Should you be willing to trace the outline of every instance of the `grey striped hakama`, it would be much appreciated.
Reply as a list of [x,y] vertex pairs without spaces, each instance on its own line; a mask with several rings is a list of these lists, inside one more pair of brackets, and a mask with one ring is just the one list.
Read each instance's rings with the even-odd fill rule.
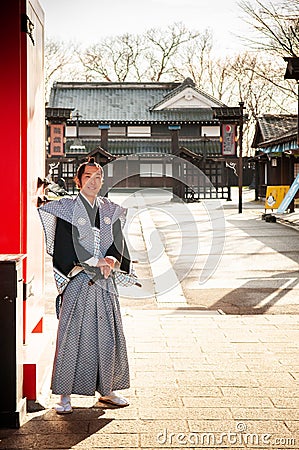
[[107,396],[112,390],[126,389],[130,386],[126,344],[122,324],[118,298],[110,289],[104,290],[97,283],[88,287],[89,276],[84,272],[82,272],[69,282],[64,292],[57,337],[57,346],[54,363],[51,389],[54,394],[67,394],[94,395],[95,391]]

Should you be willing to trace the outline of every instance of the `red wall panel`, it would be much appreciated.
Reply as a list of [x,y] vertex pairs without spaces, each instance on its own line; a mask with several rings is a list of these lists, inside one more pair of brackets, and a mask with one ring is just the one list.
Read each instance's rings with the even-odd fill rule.
[[0,31],[0,39],[2,43],[1,50],[2,68],[0,72],[0,97],[1,101],[0,114],[0,134],[1,138],[0,157],[0,178],[1,182],[0,201],[2,213],[0,223],[0,253],[21,253],[21,222],[22,218],[21,189],[21,147],[22,143],[21,128],[21,47],[20,43],[21,33],[19,32],[21,24],[21,2],[13,0],[6,5],[5,20],[2,20]]
[[[44,14],[37,0],[12,0],[5,4],[0,30],[2,67],[0,73],[0,134],[1,138],[0,155],[0,178],[1,182],[0,197],[1,213],[0,228],[0,254],[7,254],[21,253],[28,255],[24,260],[23,274],[26,287],[25,331],[31,332],[40,320],[43,313],[43,281],[44,255],[42,229],[36,207],[37,179],[44,176],[45,147],[44,88],[44,64],[43,60],[44,42]],[[26,31],[26,22],[27,18],[34,24],[32,39]]]

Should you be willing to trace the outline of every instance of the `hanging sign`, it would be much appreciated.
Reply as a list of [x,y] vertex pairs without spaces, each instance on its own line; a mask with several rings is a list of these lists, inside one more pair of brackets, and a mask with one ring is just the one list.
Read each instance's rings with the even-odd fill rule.
[[62,124],[51,124],[50,127],[50,155],[53,156],[60,156],[64,155],[64,125]]
[[234,124],[222,124],[222,155],[225,156],[235,156],[236,154],[236,125]]

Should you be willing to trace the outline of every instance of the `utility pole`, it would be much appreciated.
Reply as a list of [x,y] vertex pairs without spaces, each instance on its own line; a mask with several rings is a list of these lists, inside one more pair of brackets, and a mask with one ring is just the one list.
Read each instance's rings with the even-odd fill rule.
[[242,214],[242,198],[243,176],[243,162],[242,158],[243,144],[243,118],[244,102],[242,101],[238,103],[240,107],[239,130],[239,158],[238,163],[239,161],[238,170],[238,176],[239,198],[239,203],[238,212]]
[[79,138],[79,119],[81,116],[77,110],[75,115],[76,125],[76,138]]
[[76,113],[74,116],[76,123],[76,137],[70,147],[70,148],[72,151],[76,151],[78,154],[78,151],[83,153],[86,147],[83,144],[79,136],[79,118],[82,117],[77,110]]

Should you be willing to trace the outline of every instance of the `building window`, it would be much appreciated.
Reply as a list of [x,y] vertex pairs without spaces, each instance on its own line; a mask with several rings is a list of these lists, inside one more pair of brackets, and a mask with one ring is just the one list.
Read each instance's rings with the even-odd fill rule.
[[94,136],[99,137],[100,135],[100,130],[96,126],[94,127],[81,127],[79,131],[79,135],[82,137],[83,136]]
[[220,137],[220,126],[202,126],[201,129],[201,136],[214,137]]
[[294,163],[294,178],[296,178],[299,173],[299,163]]
[[127,136],[130,137],[150,137],[151,135],[151,127],[149,126],[128,126],[127,131]]
[[62,177],[65,178],[73,178],[75,175],[75,171],[76,173],[74,162],[65,162],[63,163],[62,164]]
[[165,175],[171,177],[172,177],[172,164],[167,163],[165,166]]
[[159,163],[140,163],[140,176],[143,177],[162,177],[163,175],[163,164]]
[[113,177],[113,164],[111,163],[110,162],[107,166],[107,176],[109,177]]
[[66,126],[66,128],[65,133],[66,137],[76,137],[76,126]]
[[126,134],[126,129],[125,127],[121,127],[111,126],[110,130],[109,131],[109,136],[125,136]]

